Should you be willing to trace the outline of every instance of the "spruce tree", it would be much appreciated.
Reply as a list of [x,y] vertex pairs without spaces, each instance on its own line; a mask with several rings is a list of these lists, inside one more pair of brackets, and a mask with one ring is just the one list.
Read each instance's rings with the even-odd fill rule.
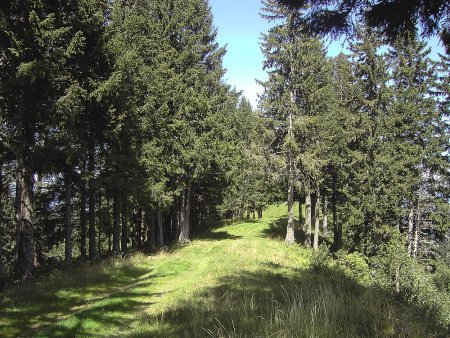
[[[318,39],[304,34],[299,23],[300,13],[291,7],[279,5],[276,1],[266,1],[263,16],[270,20],[281,20],[282,23],[275,25],[268,34],[263,36],[262,50],[266,58],[264,66],[269,72],[269,80],[264,84],[263,105],[264,114],[276,121],[277,132],[275,146],[275,152],[282,152],[286,157],[286,174],[288,185],[288,222],[286,240],[288,244],[294,243],[293,197],[294,193],[294,179],[299,180],[299,188],[307,195],[318,191],[321,179],[320,175],[323,164],[326,144],[321,131],[321,123],[325,120],[331,106],[331,69],[330,64],[326,57],[324,47]],[[309,217],[307,217],[306,236],[305,243],[308,247],[312,244]]]

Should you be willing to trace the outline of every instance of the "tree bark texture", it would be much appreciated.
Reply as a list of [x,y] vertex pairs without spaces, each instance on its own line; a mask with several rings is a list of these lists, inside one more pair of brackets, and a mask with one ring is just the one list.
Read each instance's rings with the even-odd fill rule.
[[421,221],[421,213],[419,201],[421,199],[418,199],[416,210],[416,222],[415,226],[414,243],[413,257],[417,257],[420,243],[420,239]]
[[121,250],[123,254],[127,251],[128,247],[128,213],[127,198],[123,196],[122,201],[122,225]]
[[305,199],[305,225],[306,229],[305,238],[305,243],[304,243],[306,247],[311,247],[311,238],[312,226],[312,222],[311,193],[307,191]]
[[4,268],[3,264],[4,260],[3,255],[4,245],[3,241],[4,237],[4,233],[3,229],[4,225],[3,216],[4,218],[3,195],[3,165],[0,161],[0,290],[2,290],[4,286],[4,282],[3,278],[4,274]]
[[186,191],[186,214],[185,219],[187,228],[189,232],[188,233],[188,238],[190,237],[191,223],[190,218],[191,220],[191,189],[189,186]]
[[101,257],[102,251],[102,229],[101,225],[102,219],[101,221],[102,202],[102,196],[99,192],[98,197],[98,208],[97,206],[98,212],[98,224],[97,228],[98,232],[97,251],[98,256]]
[[159,247],[163,247],[164,246],[164,242],[163,225],[163,221],[162,212],[160,208],[159,207],[157,212],[158,226],[158,245]]
[[86,247],[86,233],[87,219],[86,206],[87,200],[86,191],[84,187],[85,186],[81,186],[80,197],[80,217],[79,221],[80,231],[80,253],[81,257],[85,258],[87,256]]
[[188,243],[190,242],[189,237],[189,225],[187,222],[186,215],[187,217],[186,198],[187,192],[186,190],[182,192],[180,199],[180,208],[179,212],[180,218],[180,229],[178,241],[180,243]]
[[95,215],[95,184],[94,180],[95,162],[95,149],[93,144],[91,143],[89,147],[88,154],[88,169],[89,173],[88,192],[88,196],[89,212],[88,216],[89,228],[89,260],[94,261],[96,257],[96,246]]
[[154,210],[152,210],[150,217],[150,233],[146,236],[149,238],[150,242],[150,248],[151,250],[155,250],[157,248],[156,241],[156,222],[157,220],[155,216],[156,211]]
[[333,233],[334,237],[333,242],[333,248],[335,251],[339,250],[342,246],[342,227],[337,218],[337,194],[335,186],[335,182],[333,182],[332,204],[333,224]]
[[32,277],[35,260],[34,241],[34,212],[32,203],[33,181],[33,174],[26,166],[26,157],[23,151],[19,151],[17,155],[16,164],[16,213],[15,217],[16,225],[16,275],[19,280],[25,280]]
[[120,252],[120,202],[118,196],[114,196],[113,203],[113,253],[115,258],[117,258]]
[[142,247],[144,228],[145,230],[145,223],[146,225],[145,219],[146,215],[145,210],[141,207],[139,210],[139,216],[138,221],[136,235],[137,233],[137,244],[140,249]]
[[65,201],[65,263],[69,266],[72,262],[72,220],[72,177],[71,168],[69,168],[66,173],[65,182],[66,186],[65,188],[66,192]]
[[304,202],[304,196],[300,196],[298,199],[299,207],[299,212],[298,217],[299,221],[299,225],[302,229],[304,233],[306,231],[305,224],[305,220],[303,216],[303,212],[302,211]]
[[412,257],[413,255],[414,232],[414,209],[412,206],[409,211],[408,218],[408,253],[409,257]]
[[318,250],[319,246],[320,225],[320,206],[321,202],[320,198],[320,194],[321,193],[317,192],[316,199],[314,216],[315,220],[315,226],[314,237],[313,248],[315,251]]
[[[287,168],[288,172],[288,219],[286,235],[285,242],[289,245],[295,244],[295,235],[294,228],[295,230],[294,217],[293,207],[294,197],[294,173],[293,156],[291,151],[289,148],[288,153],[287,164],[288,164]],[[290,137],[292,137],[292,131],[293,127],[292,114],[290,114],[289,119],[289,128],[288,132]],[[292,94],[291,92],[291,100],[293,100]]]

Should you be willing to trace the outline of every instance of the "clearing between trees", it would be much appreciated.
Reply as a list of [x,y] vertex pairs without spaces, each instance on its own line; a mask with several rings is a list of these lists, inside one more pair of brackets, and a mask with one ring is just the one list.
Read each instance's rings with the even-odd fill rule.
[[134,254],[122,260],[108,261],[99,265],[78,267],[55,273],[27,287],[13,287],[0,294],[0,336],[8,337],[17,336],[58,337],[87,336],[92,337],[111,336],[130,337],[138,336],[175,337],[409,337],[446,336],[446,332],[439,332],[422,311],[375,287],[360,261],[343,257],[332,259],[322,249],[317,252],[297,245],[287,246],[283,241],[287,220],[287,206],[282,204],[268,208],[261,220],[223,226],[201,234],[188,245],[172,247],[168,250],[154,255]]

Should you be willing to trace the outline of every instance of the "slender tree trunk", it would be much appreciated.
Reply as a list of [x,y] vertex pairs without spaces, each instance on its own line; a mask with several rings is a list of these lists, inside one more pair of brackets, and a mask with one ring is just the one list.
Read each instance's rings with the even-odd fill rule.
[[180,230],[181,232],[180,225],[180,221],[181,217],[180,210],[179,204],[180,206],[180,202],[178,197],[175,197],[172,206],[172,216],[170,230],[170,234],[167,236],[172,240],[177,240],[180,235]]
[[128,226],[127,222],[128,222],[127,198],[125,195],[122,200],[122,229],[121,246],[121,250],[123,254],[127,251],[128,241]]
[[98,204],[99,218],[98,216],[99,222],[98,221],[99,225],[97,228],[98,232],[97,251],[100,258],[102,254],[102,247],[101,243],[102,237],[101,238],[102,233],[102,229],[100,225],[100,217],[102,209],[102,197],[100,193],[98,195]]
[[150,226],[151,226],[150,230],[150,234],[147,235],[147,236],[150,240],[150,246],[151,250],[155,250],[157,248],[156,241],[156,224],[155,224],[157,220],[156,219],[156,214],[155,216],[156,210],[152,210],[150,218]]
[[414,244],[413,257],[417,257],[419,245],[420,238],[421,220],[421,212],[420,207],[419,200],[418,198],[416,213],[416,222],[414,238]]
[[315,251],[318,250],[319,246],[320,223],[320,206],[321,202],[320,198],[320,194],[318,191],[316,195],[315,211],[314,215],[315,219],[315,226],[314,239],[313,248]]
[[[186,191],[186,214],[185,216],[186,226],[189,231],[192,229],[191,224],[191,189],[189,186]],[[188,231],[188,238],[190,236]]]
[[412,206],[409,211],[408,220],[408,253],[409,257],[412,257],[413,256],[413,252],[414,232],[414,209]]
[[180,231],[178,241],[180,243],[189,243],[189,225],[187,224],[186,217],[186,197],[187,193],[188,192],[184,191],[181,195],[180,216]]
[[5,224],[4,223],[3,190],[3,163],[0,162],[0,291],[3,289],[4,285],[4,269],[5,269],[3,264],[4,260],[3,256],[4,240],[4,228]]
[[312,226],[312,222],[311,193],[309,192],[306,193],[305,202],[305,225],[306,229],[305,238],[305,246],[307,247],[311,247],[311,238]]
[[87,199],[86,192],[84,186],[82,186],[80,190],[80,217],[79,221],[80,229],[80,254],[82,258],[86,258],[87,254],[86,249],[86,238],[87,240],[86,234],[87,218],[86,207]]
[[66,185],[65,208],[65,261],[66,265],[72,265],[72,210],[71,206],[72,200],[72,177],[71,168],[67,170],[65,180]]
[[327,236],[328,234],[328,198],[325,194],[324,198],[323,213],[323,230],[324,236]]
[[[294,219],[293,205],[294,193],[294,169],[293,158],[291,150],[289,148],[288,153],[288,160],[287,158],[288,165],[288,169],[287,167],[288,173],[288,219],[286,236],[285,241],[289,246],[295,243],[295,237],[294,226],[295,228]],[[289,128],[288,132],[291,139],[292,137],[293,124],[292,117],[292,113],[290,113],[289,118]],[[291,101],[293,101],[293,95],[291,92]]]
[[304,233],[306,231],[305,224],[306,224],[304,219],[303,216],[302,207],[304,203],[304,196],[299,196],[298,200],[299,208],[299,212],[298,216],[299,222],[299,227],[301,227]]
[[117,258],[119,254],[120,250],[120,244],[119,246],[120,236],[120,203],[117,194],[114,196],[113,203],[113,253],[115,258]]
[[342,246],[342,228],[337,218],[337,194],[335,184],[336,184],[334,179],[333,185],[332,202],[333,224],[333,230],[334,236],[333,243],[333,247],[335,251],[339,250]]
[[18,280],[25,280],[32,277],[33,270],[35,262],[34,239],[34,223],[32,199],[33,185],[33,175],[26,165],[26,157],[23,150],[17,152],[16,165],[16,213],[15,217],[16,225],[16,272]]
[[95,215],[95,184],[94,180],[95,168],[95,148],[93,143],[91,142],[88,152],[88,169],[90,177],[89,176],[88,191],[89,215],[88,214],[89,222],[89,259],[93,262],[96,258],[96,246]]
[[157,211],[158,225],[158,245],[159,247],[163,247],[164,245],[164,240],[163,225],[163,221],[162,212],[160,208],[159,207]]
[[137,244],[140,249],[142,246],[143,239],[143,235],[145,227],[146,222],[145,221],[146,214],[144,209],[142,206],[139,210],[140,215],[137,232]]

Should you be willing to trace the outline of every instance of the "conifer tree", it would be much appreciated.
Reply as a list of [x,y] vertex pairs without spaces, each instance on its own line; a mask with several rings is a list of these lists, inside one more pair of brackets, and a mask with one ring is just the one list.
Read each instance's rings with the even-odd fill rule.
[[385,60],[378,52],[380,44],[376,36],[366,29],[362,28],[356,41],[351,44],[350,49],[352,53],[353,70],[358,91],[355,98],[356,109],[353,113],[352,139],[348,146],[350,150],[351,165],[347,167],[346,181],[344,192],[346,199],[343,221],[347,223],[349,234],[351,241],[351,246],[367,255],[374,254],[386,231],[385,224],[392,224],[392,220],[389,216],[392,205],[386,193],[390,186],[389,182],[392,178],[392,171],[390,171],[390,155],[384,152],[382,147],[387,123],[386,116],[390,102],[390,93],[387,83],[389,78]]
[[60,3],[47,3],[39,1],[10,1],[1,6],[1,49],[4,53],[1,74],[2,91],[1,104],[7,120],[15,129],[14,135],[16,174],[16,274],[19,279],[26,279],[31,276],[35,262],[34,238],[35,220],[33,196],[35,173],[38,168],[39,159],[36,155],[36,145],[38,141],[42,144],[45,139],[45,135],[55,127],[52,117],[55,112],[55,103],[67,85],[67,74],[63,64],[71,54],[73,46],[77,44],[77,37],[70,33],[70,14],[72,2]]
[[[299,23],[300,13],[288,6],[279,5],[276,1],[266,1],[263,16],[270,20],[283,20],[283,23],[276,25],[268,34],[263,36],[262,50],[266,58],[264,66],[269,72],[269,80],[264,84],[265,90],[263,98],[263,104],[264,112],[267,116],[275,119],[279,125],[276,127],[278,131],[276,146],[276,152],[282,151],[286,157],[286,175],[288,183],[288,223],[286,239],[287,244],[294,244],[294,224],[292,211],[294,188],[294,178],[300,181],[299,186],[310,199],[308,195],[319,190],[321,168],[323,164],[325,151],[324,135],[320,126],[331,106],[330,96],[331,92],[331,67],[325,55],[325,51],[320,41],[303,33]],[[311,223],[307,216],[305,245],[311,246]],[[311,215],[309,210],[306,215]]]

